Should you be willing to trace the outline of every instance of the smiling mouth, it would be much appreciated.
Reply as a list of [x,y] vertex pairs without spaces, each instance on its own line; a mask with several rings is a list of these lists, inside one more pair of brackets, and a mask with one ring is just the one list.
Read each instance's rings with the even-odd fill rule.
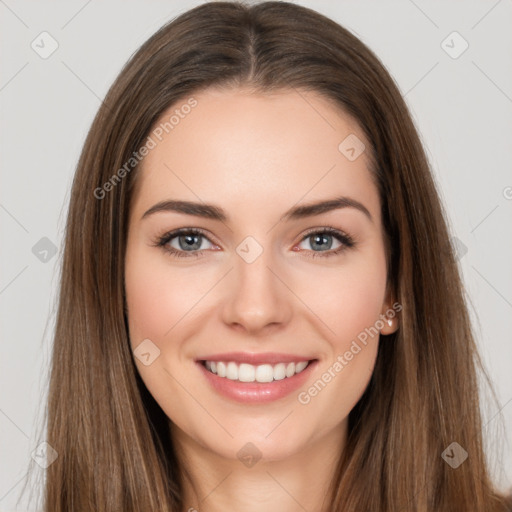
[[316,359],[308,361],[292,362],[287,363],[267,364],[254,365],[246,363],[237,363],[233,361],[214,361],[204,360],[199,362],[209,371],[219,377],[235,381],[249,383],[257,382],[262,383],[269,383],[274,381],[285,380],[303,372]]

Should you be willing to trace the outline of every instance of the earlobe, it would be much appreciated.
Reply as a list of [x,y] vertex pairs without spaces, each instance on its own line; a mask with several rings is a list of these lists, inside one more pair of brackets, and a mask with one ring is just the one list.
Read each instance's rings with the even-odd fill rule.
[[382,314],[383,320],[384,318],[383,324],[384,324],[381,330],[381,334],[386,335],[392,334],[398,330],[399,326],[399,319],[396,312],[394,308],[388,307]]
[[398,318],[394,317],[396,318],[387,318],[387,319],[384,326],[382,330],[381,328],[381,334],[388,335],[393,333],[397,331],[399,326]]

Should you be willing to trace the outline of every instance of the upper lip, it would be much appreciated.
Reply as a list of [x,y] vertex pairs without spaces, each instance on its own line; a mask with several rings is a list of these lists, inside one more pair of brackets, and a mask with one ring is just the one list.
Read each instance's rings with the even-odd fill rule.
[[295,354],[270,352],[262,353],[234,352],[226,353],[216,354],[197,358],[196,361],[200,362],[205,361],[245,363],[254,365],[263,364],[272,364],[308,361],[315,359]]

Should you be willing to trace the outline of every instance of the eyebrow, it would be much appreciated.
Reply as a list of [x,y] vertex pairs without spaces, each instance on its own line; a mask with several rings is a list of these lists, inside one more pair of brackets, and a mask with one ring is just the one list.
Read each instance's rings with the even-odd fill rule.
[[[225,222],[229,220],[227,214],[221,207],[211,204],[177,200],[166,200],[157,203],[146,211],[141,218],[141,220],[153,214],[160,212],[175,212],[210,219]],[[373,223],[373,219],[368,209],[360,202],[352,198],[344,196],[318,202],[292,207],[281,217],[280,221],[284,221],[295,220],[317,215],[338,209],[351,207],[361,212]]]

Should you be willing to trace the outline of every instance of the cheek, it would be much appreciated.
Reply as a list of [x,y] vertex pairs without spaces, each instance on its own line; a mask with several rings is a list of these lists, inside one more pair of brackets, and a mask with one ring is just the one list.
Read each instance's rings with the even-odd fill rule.
[[191,271],[187,272],[173,270],[160,258],[135,253],[132,257],[128,257],[125,274],[125,284],[129,323],[132,345],[135,345],[145,338],[160,340],[172,335],[172,330],[185,315],[193,314],[193,305],[206,291],[206,283]]
[[[125,283],[130,343],[133,350],[147,338],[160,350],[158,357],[148,365],[143,364],[138,358],[134,357],[135,364],[143,381],[153,397],[169,417],[187,423],[183,419],[198,411],[190,407],[190,399],[188,394],[183,392],[180,382],[186,382],[187,368],[182,366],[182,340],[188,339],[183,333],[184,326],[189,326],[194,312],[193,307],[206,283],[201,284],[192,274],[185,276],[181,273],[176,273],[166,265],[165,258],[156,258],[150,253],[135,249],[127,251],[125,274]],[[187,382],[187,390],[194,395],[198,393],[195,382]]]
[[330,410],[329,418],[321,428],[327,430],[347,415],[361,397],[372,375],[378,350],[379,332],[383,325],[379,315],[383,312],[383,303],[386,285],[386,273],[385,256],[376,249],[370,258],[364,258],[350,265],[340,266],[339,270],[317,280],[308,304],[314,312],[330,329],[324,330],[329,346],[326,356],[312,380],[311,387],[303,389],[298,401],[311,413],[325,418],[324,411]]
[[[386,277],[385,256],[377,250],[371,257],[361,258],[355,257],[351,264],[342,265],[334,272],[331,268],[329,273],[317,275],[315,280],[308,288],[308,305],[313,311],[328,327],[327,336],[332,347],[337,351],[345,351],[353,339],[375,326],[383,309],[386,285]],[[376,326],[382,328],[380,321]]]
[[[135,363],[140,375],[153,396],[169,416],[174,418],[179,411],[187,410],[187,394],[183,393],[179,383],[187,380],[191,365],[196,364],[187,359],[185,352],[187,341],[200,329],[202,324],[197,318],[201,311],[199,303],[211,287],[212,277],[208,276],[197,267],[191,267],[187,269],[177,269],[168,264],[166,257],[153,249],[148,250],[141,244],[137,246],[128,247],[126,255],[125,283],[130,343],[133,351],[147,338],[160,350],[158,356],[151,364],[146,366],[135,356]],[[187,382],[187,389],[191,392],[196,392],[197,381]]]

